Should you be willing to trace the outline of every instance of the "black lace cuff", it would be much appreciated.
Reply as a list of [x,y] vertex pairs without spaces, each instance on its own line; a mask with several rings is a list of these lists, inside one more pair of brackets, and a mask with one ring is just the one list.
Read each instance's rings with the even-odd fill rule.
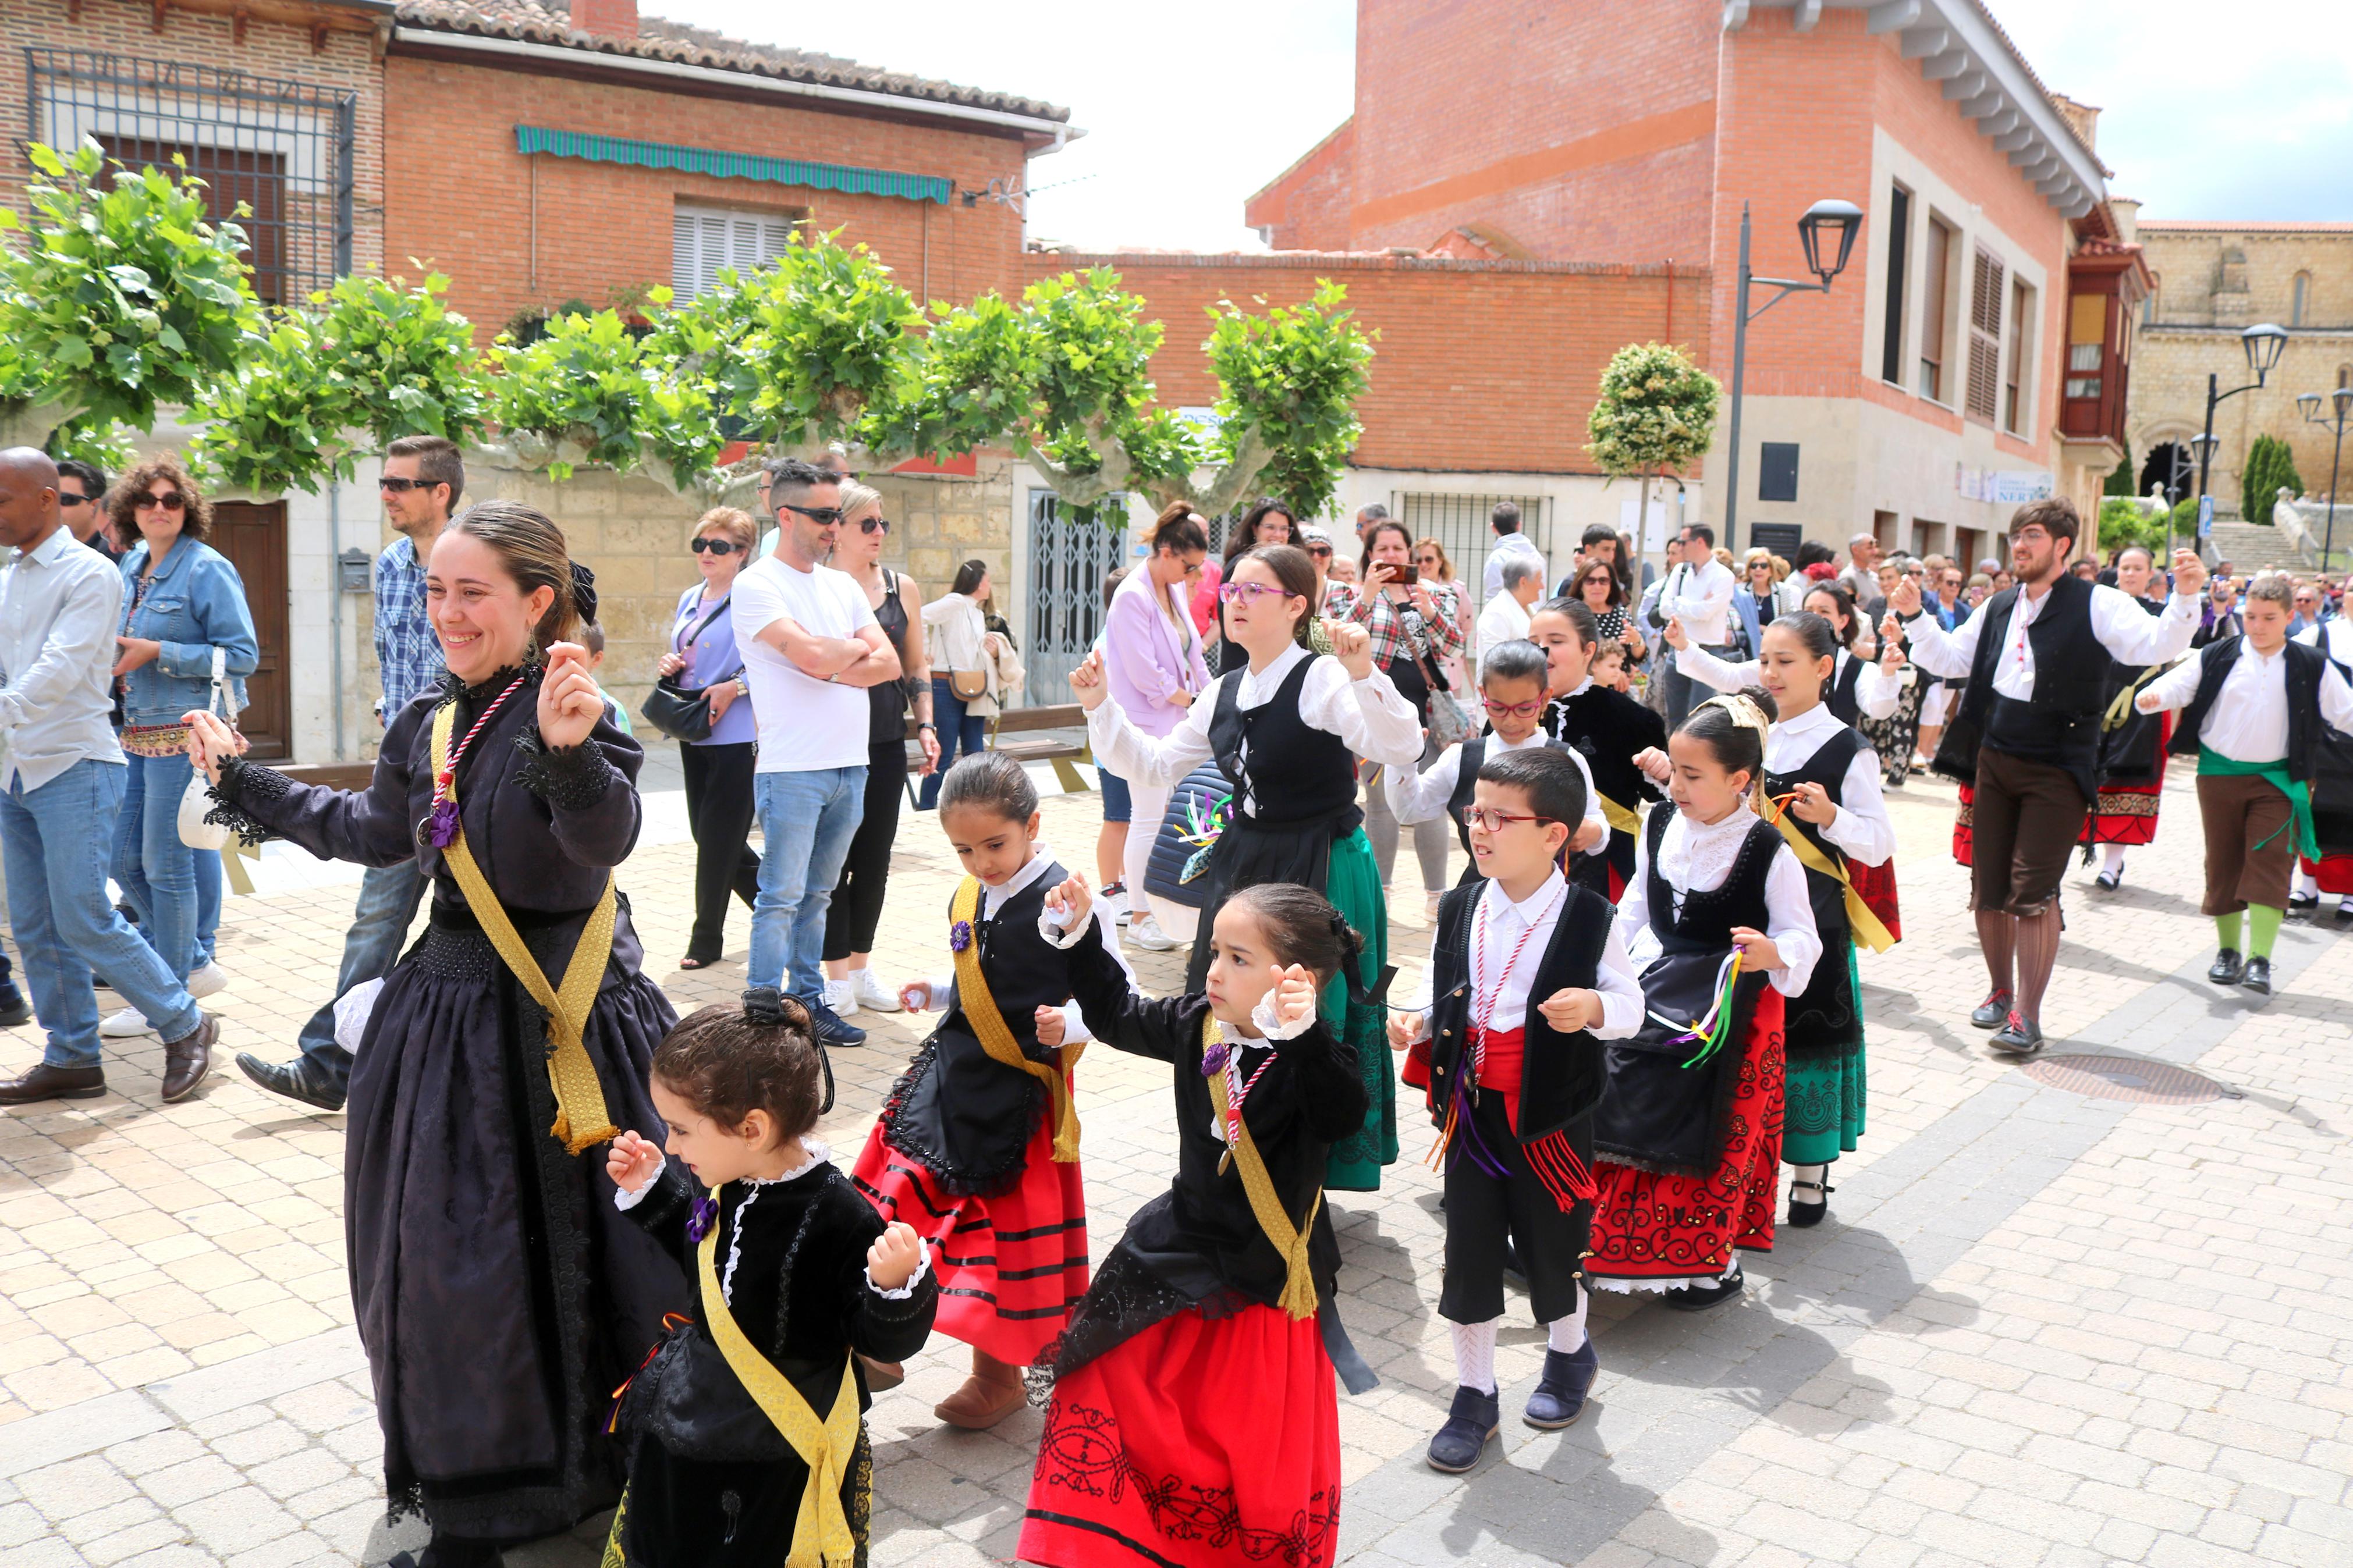
[[206,824],[229,828],[246,846],[258,846],[272,836],[274,831],[251,812],[284,798],[293,789],[293,782],[276,771],[239,758],[228,758],[220,764],[218,780],[208,791],[215,804],[205,817]]
[[584,811],[600,803],[619,776],[603,752],[591,740],[574,747],[548,748],[533,729],[517,736],[516,746],[530,759],[517,776],[519,784],[556,809]]

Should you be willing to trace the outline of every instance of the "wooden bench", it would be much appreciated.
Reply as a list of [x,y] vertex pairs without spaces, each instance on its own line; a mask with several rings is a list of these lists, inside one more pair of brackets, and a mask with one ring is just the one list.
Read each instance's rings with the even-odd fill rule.
[[[987,747],[1024,763],[1050,762],[1061,786],[1068,793],[1086,793],[1091,787],[1075,764],[1093,762],[1086,731],[1085,710],[1079,704],[1004,710],[988,721]],[[909,717],[906,726],[910,801],[916,797],[916,779],[924,764],[916,719]],[[1034,737],[1009,741],[1002,739],[1008,734]],[[1076,731],[1075,738],[1049,731]]]
[[298,783],[346,791],[364,791],[371,785],[375,764],[369,761],[364,762],[290,765],[272,764],[275,771]]

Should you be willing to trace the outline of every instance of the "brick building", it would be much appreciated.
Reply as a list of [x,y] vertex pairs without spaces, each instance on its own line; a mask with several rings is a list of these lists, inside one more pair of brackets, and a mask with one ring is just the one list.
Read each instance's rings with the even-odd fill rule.
[[[1741,211],[1754,209],[1757,273],[1803,274],[1794,222],[1815,199],[1844,198],[1864,208],[1865,231],[1831,294],[1790,300],[1751,329],[1747,353],[1739,518],[1836,541],[1866,527],[1907,548],[1981,553],[2021,497],[2053,491],[2088,500],[2120,458],[2125,368],[2146,271],[2107,209],[2090,111],[2052,95],[1977,0],[1604,0],[1581,7],[1496,4],[1471,10],[1433,0],[1359,0],[1356,114],[1249,203],[1245,216],[1275,244],[1693,269],[1705,307],[1680,311],[1673,336],[1728,381]],[[1581,412],[1509,459],[1521,471],[1567,477],[1588,471]],[[1720,521],[1727,420],[1703,474],[1682,500],[1689,517]],[[1531,361],[1526,373],[1565,384],[1573,413],[1588,403],[1600,358]],[[1596,318],[1586,330],[1610,344],[1661,335],[1649,320]]]

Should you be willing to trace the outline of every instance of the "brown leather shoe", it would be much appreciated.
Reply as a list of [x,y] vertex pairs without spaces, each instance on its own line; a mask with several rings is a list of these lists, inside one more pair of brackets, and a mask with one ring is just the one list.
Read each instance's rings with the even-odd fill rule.
[[58,1100],[99,1099],[106,1092],[102,1067],[64,1068],[40,1063],[13,1080],[0,1083],[0,1105],[17,1106]]
[[1020,1368],[975,1349],[975,1370],[964,1385],[935,1407],[934,1415],[947,1424],[966,1430],[986,1430],[1000,1423],[1027,1401]]
[[211,1016],[201,1016],[198,1028],[180,1039],[167,1042],[164,1047],[165,1061],[162,1095],[165,1103],[176,1102],[189,1097],[202,1085],[211,1070],[211,1048],[218,1036],[217,1023]]
[[904,1383],[904,1368],[902,1363],[885,1363],[860,1353],[858,1358],[866,1369],[868,1392],[877,1394],[899,1387]]

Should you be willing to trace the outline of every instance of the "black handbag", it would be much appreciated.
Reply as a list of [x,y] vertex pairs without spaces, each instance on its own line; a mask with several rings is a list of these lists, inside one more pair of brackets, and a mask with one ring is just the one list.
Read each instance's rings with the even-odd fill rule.
[[[643,718],[662,734],[682,742],[699,742],[709,739],[713,722],[710,709],[709,686],[691,689],[681,687],[674,675],[659,678],[640,710]],[[698,623],[684,641],[690,645],[732,604],[732,595]],[[736,679],[742,673],[740,669],[726,679]]]

